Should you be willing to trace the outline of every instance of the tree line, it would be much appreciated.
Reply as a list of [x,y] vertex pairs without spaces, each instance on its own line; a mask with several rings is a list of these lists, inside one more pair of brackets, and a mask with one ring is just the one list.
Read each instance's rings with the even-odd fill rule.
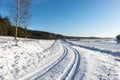
[[7,17],[3,17],[3,19],[1,15],[0,18],[0,35],[5,36],[14,36],[15,29],[14,31],[14,29],[11,25],[10,19]]
[[[71,39],[72,41],[72,39],[76,40],[83,39],[100,39],[102,38],[96,37],[77,37],[69,36],[65,36],[58,34],[47,32],[41,31],[31,30],[26,28],[28,27],[18,27],[18,32],[17,36],[22,38],[26,38],[39,39]],[[12,26],[10,19],[7,17],[3,17],[3,19],[1,15],[0,20],[0,35],[5,36],[15,36],[15,31],[16,27],[14,26]]]
[[[17,46],[17,37],[27,38],[42,39],[59,39],[63,37],[62,35],[59,35],[52,33],[40,31],[31,30],[27,29],[27,27],[29,23],[28,23],[31,16],[30,9],[31,1],[33,0],[10,0],[9,3],[10,1],[9,6],[10,16],[10,20],[8,17],[4,17],[0,16],[0,35],[5,36],[14,36],[15,38],[16,44]],[[3,0],[0,0],[0,4],[1,2]],[[25,27],[20,27],[23,26]],[[11,20],[13,21],[10,21]]]
[[116,39],[117,37],[117,40],[120,40],[120,35],[117,35]]
[[[64,37],[61,35],[52,33],[41,31],[30,30],[25,27],[18,27],[18,31],[17,34],[18,32],[17,36],[22,38],[26,38],[41,39],[61,39]],[[4,17],[0,16],[0,35],[3,36],[15,36],[15,31],[16,27],[12,25],[10,19],[8,17]]]

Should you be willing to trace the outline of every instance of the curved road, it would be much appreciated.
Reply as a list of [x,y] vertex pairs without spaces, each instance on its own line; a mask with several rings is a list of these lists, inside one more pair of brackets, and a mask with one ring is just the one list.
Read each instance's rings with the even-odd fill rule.
[[60,58],[54,62],[54,63],[47,67],[39,73],[35,74],[31,77],[24,80],[47,80],[45,79],[49,80],[47,79],[52,80],[74,80],[78,78],[76,78],[80,70],[81,58],[79,51],[73,47],[75,45],[72,45],[66,42],[61,41],[61,45],[63,46],[64,53],[63,51],[62,56],[58,57]]

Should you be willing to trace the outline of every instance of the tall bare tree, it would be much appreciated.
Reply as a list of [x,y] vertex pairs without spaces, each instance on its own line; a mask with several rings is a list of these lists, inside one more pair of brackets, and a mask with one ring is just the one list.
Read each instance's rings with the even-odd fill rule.
[[31,0],[11,0],[10,8],[10,12],[15,25],[15,37],[16,43],[17,45],[17,41],[18,27],[21,26],[26,26],[25,23],[26,25],[29,19],[30,19],[30,15],[31,15],[29,10],[30,8],[30,6]]

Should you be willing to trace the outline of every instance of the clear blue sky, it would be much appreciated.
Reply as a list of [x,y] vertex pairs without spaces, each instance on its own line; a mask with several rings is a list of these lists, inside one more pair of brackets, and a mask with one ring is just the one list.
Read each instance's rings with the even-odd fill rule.
[[[51,32],[59,34],[77,36],[89,36],[108,37],[114,37],[119,34],[120,34],[120,0],[33,0],[33,2],[31,8],[32,17],[31,19],[29,28],[35,30],[39,30]],[[8,15],[5,10],[6,9],[0,9],[0,13],[4,15]]]

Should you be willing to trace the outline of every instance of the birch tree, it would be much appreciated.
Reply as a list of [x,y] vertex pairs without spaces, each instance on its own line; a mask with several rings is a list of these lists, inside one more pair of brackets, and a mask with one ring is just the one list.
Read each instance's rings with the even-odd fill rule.
[[26,26],[26,23],[27,25],[29,18],[30,20],[30,14],[31,16],[29,9],[30,11],[30,6],[31,0],[11,0],[10,9],[11,17],[14,23],[15,27],[15,35],[16,45],[17,43],[17,37],[18,31],[18,27],[22,26]]

